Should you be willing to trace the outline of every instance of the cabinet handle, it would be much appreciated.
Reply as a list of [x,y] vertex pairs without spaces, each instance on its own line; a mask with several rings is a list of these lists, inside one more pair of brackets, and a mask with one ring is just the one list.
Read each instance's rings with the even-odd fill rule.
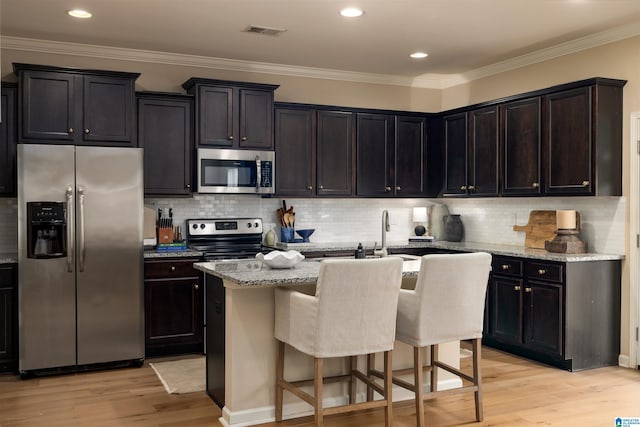
[[472,191],[476,189],[476,187],[472,185],[470,185],[469,187],[468,185],[468,190]]
[[307,190],[311,190],[314,188],[311,186],[307,186]]
[[533,182],[532,185],[533,188],[538,188],[540,184],[537,182]]
[[84,130],[85,135],[86,134],[89,134],[90,132],[90,131],[88,128]]
[[401,187],[399,186],[397,186],[396,189],[396,191],[401,191]]
[[228,136],[228,140],[233,140],[234,139],[233,135],[229,135],[231,136]]
[[68,131],[68,133],[72,134],[74,131],[74,129],[73,128],[69,128]]
[[538,272],[539,275],[544,275],[546,274],[546,270],[544,269],[539,269]]
[[386,192],[389,192],[393,189],[389,186],[386,186],[385,189]]
[[582,181],[582,186],[586,187],[589,186],[590,182],[588,181]]
[[198,284],[194,284],[193,286],[195,290],[198,290],[199,289],[199,285]]
[[323,185],[320,185],[319,187],[321,190],[324,189]]
[[190,184],[186,184],[185,187],[186,189],[190,189],[191,187],[191,185]]
[[501,266],[502,270],[508,270],[510,269],[510,265],[506,264],[504,264]]
[[170,269],[171,271],[175,271],[176,267],[175,269],[175,266],[171,266]]
[[517,285],[515,286],[514,287],[514,291],[519,291],[521,290],[521,286]]
[[242,137],[241,140],[243,141],[247,141],[247,137]]
[[532,292],[532,288],[530,287],[525,287],[525,291],[526,293],[530,293]]
[[463,185],[463,186],[460,187],[460,190],[464,190],[463,191],[467,189],[467,187]]

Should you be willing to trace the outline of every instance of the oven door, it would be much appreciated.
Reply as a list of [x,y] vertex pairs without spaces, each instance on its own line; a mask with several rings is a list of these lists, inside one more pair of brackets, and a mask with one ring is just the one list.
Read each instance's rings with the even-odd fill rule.
[[262,194],[273,194],[275,189],[273,176],[274,166],[274,153],[267,151],[212,149],[198,149],[198,193],[229,193]]

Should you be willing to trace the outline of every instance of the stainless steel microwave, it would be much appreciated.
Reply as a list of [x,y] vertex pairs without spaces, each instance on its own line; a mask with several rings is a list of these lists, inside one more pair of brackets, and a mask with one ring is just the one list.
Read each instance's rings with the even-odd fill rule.
[[273,194],[275,190],[275,155],[274,151],[239,150],[231,149],[210,149],[198,148],[197,153],[197,192],[201,193],[264,194]]

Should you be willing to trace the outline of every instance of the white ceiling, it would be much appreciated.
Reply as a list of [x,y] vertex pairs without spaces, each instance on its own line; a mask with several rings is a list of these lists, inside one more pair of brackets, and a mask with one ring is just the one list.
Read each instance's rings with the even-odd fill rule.
[[[0,0],[2,39],[28,38],[228,59],[293,67],[396,76],[406,79],[458,75],[560,46],[581,46],[640,34],[640,0]],[[280,28],[288,30],[276,37],[243,32],[250,25]],[[356,20],[339,16],[339,10],[347,5],[363,8],[366,14]],[[93,19],[80,20],[69,17],[65,12],[73,8],[85,8],[93,13]],[[411,60],[408,54],[418,50],[427,52],[430,56],[421,60]]]

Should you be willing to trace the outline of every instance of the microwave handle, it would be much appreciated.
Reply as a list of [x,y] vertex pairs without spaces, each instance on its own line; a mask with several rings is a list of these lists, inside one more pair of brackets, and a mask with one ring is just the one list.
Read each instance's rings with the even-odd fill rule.
[[261,182],[261,161],[259,156],[257,155],[255,159],[256,163],[256,192],[260,192]]

